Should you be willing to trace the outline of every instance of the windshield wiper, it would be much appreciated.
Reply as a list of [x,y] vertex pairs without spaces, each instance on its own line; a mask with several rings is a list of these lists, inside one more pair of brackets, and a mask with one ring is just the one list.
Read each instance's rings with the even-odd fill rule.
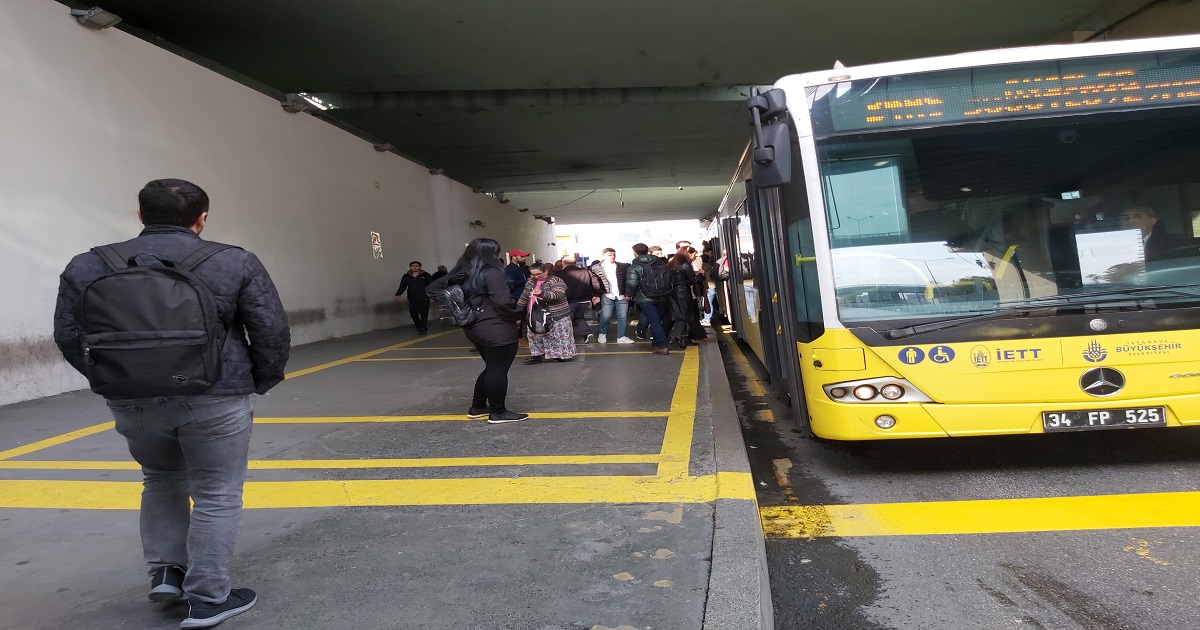
[[1010,305],[1051,306],[1082,305],[1094,305],[1109,301],[1138,303],[1158,297],[1183,297],[1200,298],[1200,292],[1195,291],[1181,290],[1187,288],[1195,289],[1200,285],[1193,285],[1160,286],[1120,289],[1112,289],[1082,293],[1067,294],[1030,298],[1012,302],[1001,302],[996,305],[1002,307]]
[[1045,312],[1049,313],[1057,310],[1058,306],[1054,305],[1015,305],[1001,310],[919,324],[887,330],[882,334],[889,339],[900,339],[925,333],[943,330],[963,325],[984,321],[1009,317],[1015,314],[1026,316],[1038,312]]
[[1015,315],[1026,316],[1042,312],[1049,314],[1065,306],[1097,305],[1110,300],[1117,302],[1133,302],[1139,305],[1143,301],[1154,299],[1157,296],[1200,298],[1200,293],[1180,289],[1200,287],[1200,285],[1190,285],[1142,287],[1133,289],[1118,289],[1026,299],[1016,303],[1003,303],[997,304],[1000,310],[891,329],[884,332],[884,336],[890,339],[900,339],[916,335],[994,319],[1001,319]]

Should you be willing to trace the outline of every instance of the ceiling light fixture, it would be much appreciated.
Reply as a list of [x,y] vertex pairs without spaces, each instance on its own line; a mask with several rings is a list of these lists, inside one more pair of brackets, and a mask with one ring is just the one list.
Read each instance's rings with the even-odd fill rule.
[[92,29],[101,30],[114,26],[122,21],[121,17],[97,7],[93,7],[90,9],[70,9],[71,16],[75,17],[79,23]]

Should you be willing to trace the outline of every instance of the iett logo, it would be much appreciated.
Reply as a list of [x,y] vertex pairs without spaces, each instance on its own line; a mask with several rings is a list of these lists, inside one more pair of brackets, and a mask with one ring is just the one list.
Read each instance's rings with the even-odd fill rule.
[[972,351],[971,358],[974,365],[979,368],[986,368],[990,363],[990,351],[987,347],[981,346],[976,346]]

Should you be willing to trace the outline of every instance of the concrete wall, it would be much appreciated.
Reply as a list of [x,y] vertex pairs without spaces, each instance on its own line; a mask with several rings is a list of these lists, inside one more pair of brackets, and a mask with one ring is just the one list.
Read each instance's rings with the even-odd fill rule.
[[[1200,33],[1200,0],[1166,0],[1151,7],[1099,36],[1095,40],[1127,39]],[[1110,0],[1100,9],[1052,41],[1058,43],[1081,41],[1146,6],[1148,0]]]
[[[191,180],[207,190],[213,203],[206,238],[237,244],[258,253],[275,279],[292,320],[296,344],[410,323],[406,307],[391,298],[409,259],[420,259],[430,270],[438,264],[452,265],[469,239],[484,235],[540,255],[549,255],[553,227],[394,155],[376,152],[369,143],[306,114],[288,114],[272,99],[116,29],[93,31],[76,24],[63,5],[45,0],[5,0],[0,5],[0,139],[0,398],[0,405],[86,387],[86,382],[62,361],[50,338],[58,275],[72,256],[97,244],[127,239],[137,234],[136,195],[146,181],[167,176]],[[381,233],[384,259],[372,258],[371,231]],[[467,226],[473,220],[485,221],[484,229]]]

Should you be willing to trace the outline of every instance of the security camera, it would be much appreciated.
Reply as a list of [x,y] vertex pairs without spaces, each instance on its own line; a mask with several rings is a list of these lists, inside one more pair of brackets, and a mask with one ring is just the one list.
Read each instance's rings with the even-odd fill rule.
[[679,185],[678,190],[684,190],[684,187]]
[[1076,141],[1078,137],[1078,131],[1073,128],[1063,128],[1057,134],[1057,139],[1064,144],[1070,144]]

